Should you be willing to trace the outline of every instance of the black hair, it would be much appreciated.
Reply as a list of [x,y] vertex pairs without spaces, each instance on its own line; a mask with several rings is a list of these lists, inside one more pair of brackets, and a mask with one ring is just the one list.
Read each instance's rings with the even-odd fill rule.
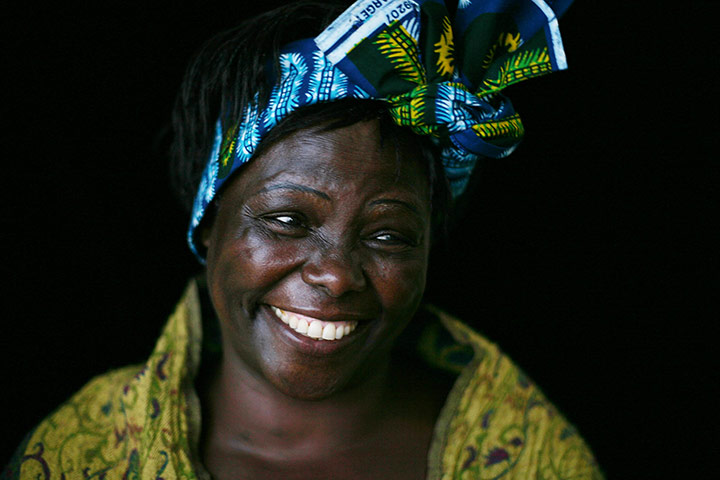
[[[170,171],[173,188],[185,209],[189,212],[214,140],[214,124],[218,118],[240,118],[244,107],[258,94],[258,101],[261,107],[265,106],[270,92],[266,80],[266,65],[270,59],[275,59],[275,72],[279,72],[278,58],[281,46],[293,41],[316,36],[348,6],[347,1],[301,1],[290,3],[252,18],[231,29],[216,35],[203,46],[188,67],[175,104],[172,121],[173,131]],[[449,202],[449,190],[439,163],[438,151],[427,138],[414,135],[406,128],[397,126],[391,121],[384,102],[371,100],[345,99],[338,101],[307,106],[292,113],[269,132],[254,153],[256,157],[269,146],[297,131],[306,128],[335,129],[376,118],[380,121],[381,142],[388,139],[394,142],[397,152],[400,145],[409,147],[424,159],[432,189],[433,225],[443,227]]]

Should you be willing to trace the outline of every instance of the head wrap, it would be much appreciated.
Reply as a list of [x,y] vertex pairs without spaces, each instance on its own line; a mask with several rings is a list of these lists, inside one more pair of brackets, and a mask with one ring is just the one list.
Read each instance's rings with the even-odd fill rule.
[[188,236],[189,247],[202,262],[204,258],[196,244],[196,230],[215,194],[236,169],[249,160],[266,134],[291,113],[304,106],[346,98],[386,100],[392,118],[398,125],[410,127],[416,134],[429,135],[441,148],[442,161],[453,197],[459,195],[466,187],[471,171],[479,157],[501,158],[511,154],[525,133],[520,118],[507,98],[499,93],[505,86],[567,67],[557,20],[573,0],[460,0],[452,22],[443,0],[357,0],[316,38],[295,41],[281,49],[279,79],[274,72],[267,76],[271,91],[267,105],[260,105],[258,99],[245,106],[240,119],[218,119],[213,148],[196,196]]

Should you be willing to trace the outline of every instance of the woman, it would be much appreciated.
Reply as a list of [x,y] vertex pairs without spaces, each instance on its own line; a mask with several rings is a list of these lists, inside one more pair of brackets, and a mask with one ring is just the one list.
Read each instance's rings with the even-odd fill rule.
[[115,370],[92,381],[32,432],[5,473],[12,478],[410,478],[600,478],[600,474],[584,442],[534,386],[498,349],[464,324],[431,307],[421,307],[432,235],[440,229],[449,196],[459,196],[478,157],[506,157],[522,136],[522,126],[509,101],[498,93],[506,85],[565,66],[555,18],[568,6],[557,2],[554,11],[543,2],[460,2],[453,21],[442,1],[359,1],[345,10],[325,4],[298,3],[268,13],[210,41],[190,68],[177,106],[175,158],[179,192],[192,201],[192,218],[188,236],[190,248],[207,267],[204,277],[191,283],[145,366]]

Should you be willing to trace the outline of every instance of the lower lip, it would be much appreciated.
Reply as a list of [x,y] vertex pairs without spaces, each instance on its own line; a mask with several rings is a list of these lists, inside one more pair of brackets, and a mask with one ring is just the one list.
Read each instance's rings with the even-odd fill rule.
[[281,339],[288,343],[296,349],[305,354],[315,356],[325,356],[330,355],[339,351],[354,343],[363,334],[365,325],[360,323],[355,330],[348,335],[338,340],[319,340],[300,334],[292,329],[278,318],[269,306],[264,306],[263,310],[266,316],[272,320],[270,323],[274,330],[278,332]]

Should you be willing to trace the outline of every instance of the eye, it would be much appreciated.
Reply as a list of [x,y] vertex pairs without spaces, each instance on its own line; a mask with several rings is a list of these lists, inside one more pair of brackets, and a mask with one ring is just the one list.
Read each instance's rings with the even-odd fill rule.
[[385,231],[383,232],[378,232],[370,237],[369,242],[376,248],[383,249],[381,250],[397,251],[416,246],[416,242],[414,242],[404,235],[398,233]]
[[304,233],[308,228],[304,218],[296,214],[283,213],[279,214],[267,215],[262,218],[271,230],[278,234],[295,236]]
[[289,215],[280,215],[273,217],[268,218],[273,221],[288,227],[300,226],[303,223],[299,219],[293,216]]
[[387,233],[384,233],[376,236],[375,235],[375,239],[382,242],[395,242],[399,240],[399,238],[391,234]]

